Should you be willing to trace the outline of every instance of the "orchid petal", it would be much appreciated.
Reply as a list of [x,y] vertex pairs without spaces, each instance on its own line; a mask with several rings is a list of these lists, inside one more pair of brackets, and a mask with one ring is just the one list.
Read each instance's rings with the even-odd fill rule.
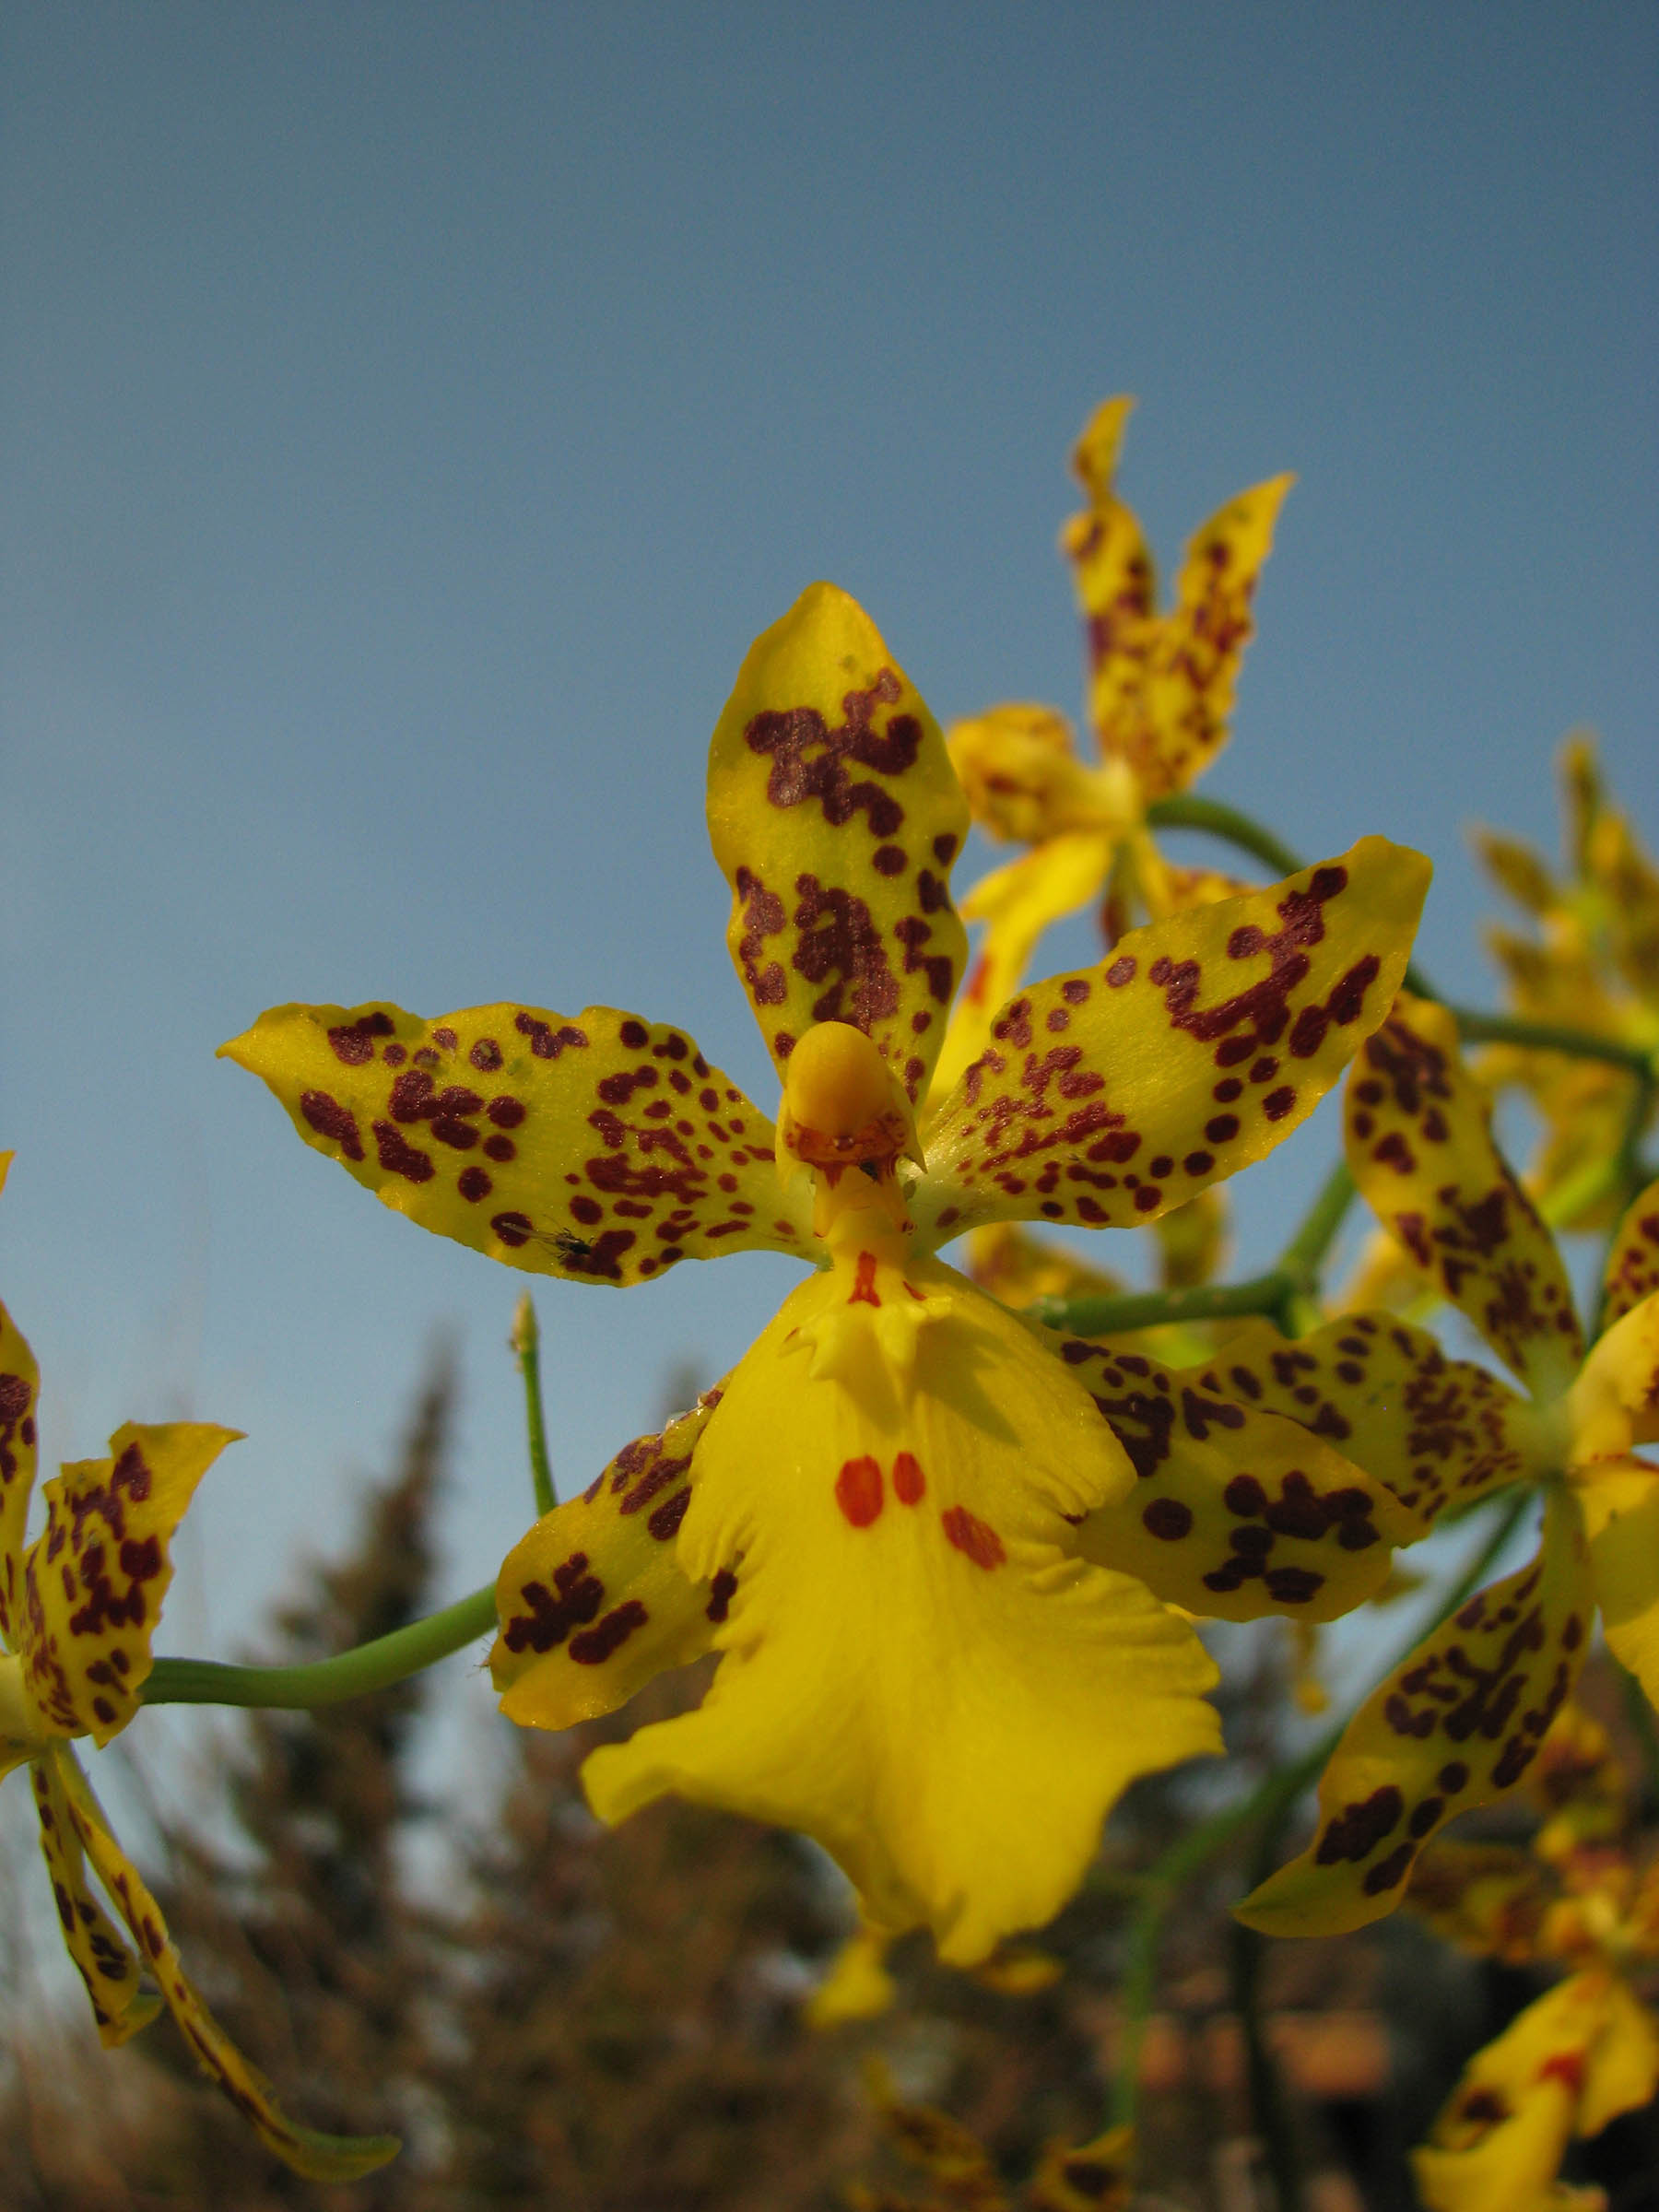
[[1606,1977],[1596,1972],[1573,1976],[1544,1994],[1472,2060],[1434,2127],[1430,2143],[1412,2154],[1413,2172],[1428,2212],[1589,2212],[1602,2202],[1601,2194],[1569,2189],[1555,2180],[1568,2145],[1577,2131],[1580,2091],[1589,2053],[1606,2031],[1608,2017]]
[[962,902],[963,920],[985,922],[986,930],[966,982],[953,1009],[932,1085],[933,1100],[944,1100],[967,1067],[990,1044],[992,1025],[1025,976],[1039,939],[1050,924],[1097,898],[1104,886],[1112,853],[1112,841],[1087,830],[1053,837],[979,881]]
[[1350,1723],[1321,1781],[1316,1836],[1304,1853],[1253,1892],[1235,1911],[1245,1924],[1269,1934],[1335,1934],[1364,1925],[1393,1910],[1421,1846],[1452,1817],[1505,1795],[1525,1773],[1550,1723],[1570,1693],[1587,1647],[1594,1597],[1577,1504],[1558,1487],[1547,1506],[1543,1549],[1534,1563],[1481,1593],[1433,1632],[1373,1692]]
[[681,1030],[606,1007],[590,1007],[575,1019],[509,1004],[474,1008],[429,1022],[387,1004],[353,1007],[290,1006],[273,1009],[220,1052],[262,1077],[285,1107],[301,1137],[409,1219],[523,1270],[622,1287],[659,1274],[685,1258],[709,1258],[740,1249],[805,1250],[806,1230],[782,1200],[775,1175],[773,1127]]
[[713,853],[735,892],[727,945],[780,1077],[795,1041],[813,1022],[849,1021],[872,1037],[915,1106],[924,1092],[966,955],[966,937],[950,900],[948,875],[969,827],[968,807],[933,718],[865,611],[845,592],[817,582],[751,647],[711,743],[707,809]]
[[1425,1532],[1447,1504],[1463,1509],[1493,1490],[1542,1473],[1559,1471],[1546,1458],[1547,1438],[1535,1408],[1483,1367],[1448,1358],[1433,1336],[1387,1313],[1354,1313],[1290,1342],[1266,1321],[1249,1324],[1224,1342],[1197,1379],[1206,1388],[1296,1420],[1388,1486]]
[[107,2048],[122,2044],[149,2022],[160,2009],[160,1999],[141,1988],[139,1959],[103,1910],[88,1881],[83,1849],[65,1792],[60,1756],[53,1747],[37,1758],[30,1774],[40,1823],[41,1841],[65,1947],[85,1985],[100,2041]]
[[1088,1226],[1138,1225],[1264,1155],[1306,1118],[1389,1005],[1405,966],[1430,871],[1422,857],[1371,837],[1342,856],[1260,892],[1171,918],[1124,937],[1108,961],[1022,991],[993,1023],[993,1042],[921,1128],[929,1170],[910,1200],[921,1239],[936,1244],[986,1220],[1039,1218]]
[[1659,1293],[1652,1294],[1624,1313],[1596,1342],[1568,1393],[1575,1457],[1582,1460],[1621,1454],[1631,1446],[1659,1441]]
[[112,1901],[115,1902],[201,2070],[214,2079],[271,2151],[295,2171],[317,2181],[354,2180],[385,2164],[401,2147],[395,2136],[343,2137],[299,2126],[283,2112],[269,2083],[235,2048],[186,1976],[159,1905],[114,1835],[71,1751],[65,1746],[49,1753],[57,1791],[53,1800],[72,1825],[74,1835]]
[[128,1423],[112,1435],[110,1459],[70,1464],[45,1486],[46,1528],[25,1555],[20,1645],[25,1694],[39,1714],[42,1736],[90,1734],[100,1747],[126,1725],[138,1707],[138,1690],[152,1667],[151,1641],[173,1572],[169,1542],[206,1470],[239,1431],[200,1422],[149,1426]]
[[1419,1525],[1384,1486],[1292,1421],[1195,1386],[1191,1371],[1167,1369],[1136,1349],[1073,1338],[1057,1341],[1060,1357],[1076,1371],[1133,1462],[1139,1478],[1133,1494],[1089,1513],[1077,1527],[1077,1546],[1082,1557],[1135,1575],[1160,1598],[1197,1614],[1241,1621],[1280,1611],[1310,1623],[1331,1620],[1370,1598],[1388,1577],[1394,1547],[1415,1539]]
[[1497,1355],[1543,1400],[1559,1394],[1583,1357],[1583,1339],[1568,1278],[1554,1241],[1492,1141],[1488,1103],[1460,1061],[1454,1019],[1444,1008],[1403,994],[1391,1016],[1365,1045],[1347,1089],[1347,1142],[1348,1162],[1361,1194],[1445,1297],[1470,1320]]
[[1074,1521],[1134,1484],[1130,1467],[1082,1388],[1020,1324],[938,1263],[855,1258],[797,1288],[735,1371],[700,1453],[699,1477],[679,1540],[681,1566],[694,1582],[734,1571],[741,1576],[715,1642],[724,1656],[703,1707],[592,1755],[583,1777],[594,1811],[613,1822],[668,1791],[807,1831],[838,1859],[860,1892],[865,1924],[887,1934],[927,1924],[950,1963],[975,1964],[1006,1934],[1047,1921],[1075,1888],[1097,1844],[1101,1818],[1131,1778],[1218,1746],[1215,1714],[1201,1698],[1215,1672],[1190,1628],[1134,1582],[1072,1556]]
[[1619,1662],[1638,1678],[1651,1703],[1659,1709],[1659,1469],[1636,1457],[1601,1461],[1581,1470],[1576,1488],[1584,1514],[1589,1537],[1592,1571],[1606,1641]]
[[1609,1329],[1643,1300],[1659,1291],[1659,1181],[1653,1182],[1634,1201],[1620,1222],[1609,1251],[1604,1276],[1603,1328]]
[[545,1514],[507,1557],[499,1575],[497,1603],[501,1630],[488,1660],[503,1713],[521,1724],[557,1729],[611,1712],[666,1668],[687,1664],[706,1649],[725,1612],[735,1579],[728,1573],[711,1583],[689,1581],[677,1562],[675,1541],[697,1480],[699,1446],[723,1393],[716,1388],[658,1434],[639,1438],[619,1451],[590,1488]]
[[30,1348],[4,1307],[0,1305],[0,1641],[16,1652],[23,1629],[22,1580],[25,1533],[37,1462],[36,1408],[39,1395],[39,1370]]
[[1261,568],[1270,553],[1277,513],[1293,477],[1279,476],[1245,491],[1218,511],[1193,538],[1178,581],[1175,607],[1167,615],[1157,614],[1154,570],[1137,522],[1112,489],[1115,469],[1131,401],[1119,397],[1105,402],[1086,428],[1073,463],[1089,495],[1090,506],[1067,524],[1061,540],[1074,565],[1078,603],[1088,623],[1089,714],[1104,754],[1129,760],[1147,798],[1186,788],[1226,743],[1238,667],[1253,628],[1251,606]]

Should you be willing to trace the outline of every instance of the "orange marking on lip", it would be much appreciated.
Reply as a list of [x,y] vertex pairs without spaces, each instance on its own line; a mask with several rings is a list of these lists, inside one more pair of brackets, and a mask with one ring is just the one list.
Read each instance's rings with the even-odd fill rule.
[[867,1527],[877,1520],[883,1508],[883,1482],[879,1463],[868,1455],[844,1462],[836,1481],[835,1493],[838,1505],[849,1524],[856,1528]]
[[867,1302],[878,1308],[882,1302],[875,1288],[877,1261],[874,1253],[861,1251],[857,1257],[854,1286],[846,1302]]
[[1003,1564],[1006,1555],[1001,1539],[992,1527],[959,1505],[947,1510],[941,1516],[943,1529],[947,1540],[975,1564],[988,1571]]

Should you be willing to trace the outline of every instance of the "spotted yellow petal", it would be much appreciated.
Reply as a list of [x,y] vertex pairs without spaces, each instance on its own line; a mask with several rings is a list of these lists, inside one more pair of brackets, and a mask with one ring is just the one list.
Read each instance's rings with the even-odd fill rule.
[[1631,1448],[1659,1441],[1659,1293],[1652,1294],[1622,1315],[1595,1343],[1570,1391],[1569,1405],[1576,1458],[1619,1455]]
[[1382,1484],[1290,1420],[1201,1387],[1190,1371],[1171,1371],[1137,1350],[1073,1338],[1058,1340],[1060,1357],[1080,1377],[1135,1465],[1138,1479],[1133,1494],[1088,1514],[1077,1529],[1081,1556],[1136,1576],[1162,1599],[1197,1614],[1241,1621],[1283,1611],[1307,1622],[1333,1619],[1371,1597],[1388,1576],[1393,1548],[1420,1534],[1417,1521]]
[[1578,1488],[1589,1535],[1592,1572],[1607,1642],[1618,1660],[1639,1679],[1651,1702],[1659,1709],[1659,1468],[1632,1457],[1599,1462],[1580,1470]]
[[1535,1959],[1551,1893],[1548,1870],[1529,1849],[1500,1843],[1476,1843],[1438,1838],[1422,1851],[1413,1868],[1403,1904],[1445,1941],[1472,1955],[1496,1957],[1514,1965]]
[[100,2041],[107,2048],[121,2044],[145,2026],[160,2009],[160,1999],[142,1988],[138,1958],[105,1912],[88,1882],[83,1849],[65,1788],[65,1754],[52,1746],[36,1759],[31,1774],[41,1841],[65,1946],[86,1987]]
[[271,1010],[220,1052],[262,1077],[284,1105],[302,1138],[410,1219],[521,1269],[619,1287],[650,1277],[686,1258],[710,1258],[735,1249],[804,1250],[804,1235],[776,1183],[773,1127],[681,1030],[606,1007],[590,1007],[574,1018],[509,1004],[470,1009],[429,1022],[386,1004],[355,1007],[290,1006]]
[[996,1018],[991,1044],[922,1127],[929,1171],[910,1202],[922,1237],[938,1242],[987,1220],[1039,1218],[1096,1227],[1140,1224],[1264,1155],[1308,1116],[1389,1005],[1404,970],[1430,872],[1426,860],[1371,837],[1345,854],[1263,891],[1173,917],[1125,936],[1104,962],[1024,990]]
[[1659,1183],[1657,1180],[1643,1191],[1625,1214],[1609,1250],[1604,1277],[1603,1327],[1609,1329],[1638,1305],[1659,1290]]
[[935,721],[865,613],[844,591],[817,582],[751,647],[711,743],[707,813],[714,854],[734,890],[727,945],[780,1077],[795,1040],[814,1022],[846,1020],[873,1038],[915,1105],[924,1094],[966,957],[966,937],[951,901],[948,877],[969,827],[968,808]]
[[1558,1469],[1548,1459],[1549,1436],[1533,1406],[1484,1368],[1448,1358],[1432,1335],[1386,1313],[1354,1313],[1291,1342],[1265,1321],[1247,1324],[1223,1344],[1198,1378],[1205,1387],[1296,1420],[1386,1484],[1425,1531],[1447,1504],[1461,1508],[1510,1483]]
[[125,1424],[110,1438],[112,1458],[67,1465],[45,1487],[47,1525],[25,1556],[20,1648],[25,1691],[38,1712],[42,1733],[64,1735],[89,1733],[100,1746],[124,1727],[138,1706],[137,1691],[152,1666],[151,1641],[173,1572],[169,1543],[203,1475],[237,1431],[205,1423]]
[[1129,760],[1147,798],[1187,786],[1225,744],[1238,669],[1253,629],[1252,603],[1260,571],[1269,554],[1277,511],[1293,479],[1282,475],[1245,491],[1226,505],[1194,536],[1178,581],[1174,608],[1159,615],[1153,566],[1135,518],[1115,495],[1112,479],[1131,401],[1120,398],[1106,401],[1085,429],[1074,462],[1091,504],[1067,525],[1061,541],[1073,560],[1078,601],[1088,625],[1090,716],[1104,753]]
[[18,1648],[22,1628],[22,1579],[25,1530],[37,1465],[36,1409],[39,1392],[39,1370],[29,1345],[4,1307],[0,1305],[0,1641],[13,1652]]
[[1272,1935],[1342,1933],[1368,1924],[1394,1909],[1419,1849],[1447,1819],[1505,1794],[1525,1773],[1551,1721],[1570,1693],[1585,1652],[1594,1605],[1589,1559],[1577,1504],[1557,1487],[1547,1511],[1544,1545],[1537,1560],[1480,1594],[1426,1640],[1369,1698],[1350,1724],[1320,1783],[1317,1831],[1307,1850],[1235,1908],[1245,1924]]
[[1347,1090],[1347,1147],[1350,1169],[1369,1204],[1449,1300],[1466,1315],[1494,1351],[1543,1399],[1558,1394],[1580,1363],[1583,1344],[1566,1273],[1556,1244],[1491,1139],[1488,1103],[1461,1063],[1453,1018],[1439,1006],[1403,994],[1391,1016],[1363,1047]]
[[865,1924],[888,1934],[927,1924],[949,1962],[975,1964],[1007,1934],[1048,1921],[1082,1878],[1107,1809],[1132,1778],[1218,1746],[1216,1717],[1202,1697],[1215,1672],[1189,1626],[1128,1577],[1088,1565],[1072,1553],[1076,1520],[1133,1485],[1133,1473],[1085,1390],[1021,1324],[939,1263],[852,1253],[793,1295],[737,1369],[702,1443],[697,1486],[679,1537],[681,1566],[696,1582],[737,1572],[729,1615],[714,1638],[723,1661],[703,1707],[592,1755],[583,1776],[594,1811],[613,1822],[668,1791],[809,1832],[838,1859],[859,1891]]
[[966,982],[954,1008],[933,1081],[932,1098],[943,1100],[968,1065],[990,1044],[992,1025],[1023,980],[1039,939],[1051,924],[1096,900],[1103,889],[1112,853],[1112,841],[1095,833],[1079,831],[1055,836],[982,879],[962,902],[963,920],[984,922],[985,930]]
[[692,1583],[678,1565],[675,1540],[690,1500],[700,1442],[723,1394],[716,1388],[658,1434],[641,1437],[620,1450],[589,1489],[547,1513],[506,1558],[497,1583],[500,1633],[490,1654],[491,1674],[506,1717],[523,1724],[559,1729],[616,1709],[664,1669],[688,1663],[706,1649],[728,1606],[735,1581],[729,1572],[710,1583]]
[[1606,2029],[1606,1977],[1584,1973],[1551,1988],[1472,2060],[1433,2129],[1430,2143],[1412,2153],[1413,2174],[1428,2212],[1588,2212],[1605,2203],[1601,2194],[1567,2189],[1556,2181],[1560,2162],[1574,2134],[1586,2055]]
[[73,1826],[74,1834],[107,1895],[115,1903],[202,2071],[214,2079],[271,2151],[298,2173],[318,2181],[351,2181],[385,2164],[401,2147],[394,2136],[341,2137],[303,2128],[286,2116],[266,2079],[235,2049],[186,1976],[158,1903],[116,1838],[71,1751],[65,1746],[49,1754],[61,1797],[56,1801]]

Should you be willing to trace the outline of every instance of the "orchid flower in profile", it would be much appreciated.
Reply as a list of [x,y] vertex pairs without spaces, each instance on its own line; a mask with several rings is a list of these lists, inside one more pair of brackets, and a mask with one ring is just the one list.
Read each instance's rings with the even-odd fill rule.
[[[1429,872],[1420,857],[1374,838],[1276,887],[1126,935],[1108,959],[1018,994],[947,1096],[928,1093],[966,948],[948,884],[969,815],[936,724],[861,607],[819,583],[754,644],[712,738],[707,794],[712,848],[734,892],[727,944],[782,1088],[775,1126],[677,1026],[597,1006],[572,1017],[507,1002],[427,1020],[385,1004],[274,1008],[225,1051],[271,1086],[303,1138],[398,1212],[511,1265],[615,1289],[746,1249],[792,1252],[814,1268],[721,1386],[662,1434],[626,1446],[587,1492],[546,1514],[502,1566],[492,1673],[512,1719],[552,1728],[615,1708],[656,1673],[713,1648],[722,1659],[701,1707],[593,1753],[583,1777],[594,1811],[613,1822],[669,1792],[809,1832],[840,1861],[878,1934],[927,1925],[950,1962],[980,1961],[1007,1932],[1047,1922],[1081,1879],[1109,1807],[1132,1778],[1219,1747],[1211,1665],[1189,1622],[1114,1560],[1094,1518],[1131,1518],[1137,1466],[1111,1423],[1088,1352],[1028,1325],[935,1256],[949,1241],[986,1222],[1030,1219],[1094,1227],[1142,1224],[1262,1156],[1304,1120],[1386,1010],[1400,982]],[[1260,1573],[1234,1600],[1254,1609],[1364,1596],[1388,1563],[1342,1545],[1382,1488],[1345,1466],[1343,1511],[1303,1515],[1281,1602]],[[1167,1426],[1225,1456],[1245,1427],[1216,1428],[1197,1400],[1169,1406]],[[1179,1551],[1191,1522],[1168,1500],[1145,1544]]]
[[1149,802],[1189,787],[1226,744],[1238,668],[1253,630],[1252,602],[1290,475],[1278,476],[1239,494],[1202,526],[1189,546],[1170,611],[1158,611],[1155,567],[1135,514],[1115,494],[1114,473],[1133,400],[1120,395],[1103,402],[1084,429],[1072,459],[1089,502],[1062,531],[1086,625],[1088,670],[1087,705],[1100,756],[1092,766],[1078,757],[1067,717],[1050,706],[1008,702],[951,725],[946,741],[978,825],[994,839],[1030,849],[975,885],[962,903],[963,920],[986,924],[979,956],[959,1003],[935,1080],[947,1088],[989,1041],[990,1023],[1024,975],[1041,934],[1055,920],[1108,895],[1108,939],[1115,939],[1137,909],[1156,918],[1238,892],[1241,885],[1212,871],[1174,868],[1162,857],[1145,823]]
[[[32,1545],[24,1536],[36,1471],[38,1368],[27,1342],[0,1307],[0,1774],[29,1765],[44,1853],[66,1948],[86,1986],[101,2042],[122,2044],[168,2006],[192,2053],[274,2153],[298,2172],[320,2180],[352,2180],[387,2162],[400,2147],[394,2136],[343,2138],[300,2127],[281,2111],[270,2085],[235,2049],[187,1977],[159,1907],[115,1836],[71,1746],[87,1735],[101,1748],[131,1722],[152,1665],[151,1640],[172,1573],[170,1542],[206,1467],[239,1432],[209,1424],[124,1425],[111,1439],[111,1458],[66,1465],[45,1487],[46,1526]],[[92,1886],[94,1877],[122,1925],[112,1919]],[[0,1155],[0,1187],[13,1155]]]
[[1527,1773],[1584,1660],[1598,1611],[1609,1648],[1659,1705],[1659,1465],[1640,1451],[1659,1441],[1659,1184],[1635,1201],[1611,1247],[1601,1303],[1602,1335],[1587,1350],[1564,1263],[1551,1236],[1491,1138],[1488,1101],[1460,1059],[1454,1019],[1444,1008],[1403,994],[1388,1020],[1366,1041],[1347,1090],[1346,1128],[1348,1166],[1377,1217],[1527,1392],[1523,1396],[1484,1366],[1447,1358],[1432,1336],[1390,1314],[1349,1315],[1291,1345],[1253,1328],[1224,1344],[1203,1378],[1325,1432],[1339,1423],[1347,1454],[1388,1486],[1426,1533],[1447,1508],[1464,1508],[1516,1482],[1535,1484],[1544,1502],[1540,1547],[1533,1561],[1475,1596],[1394,1669],[1356,1713],[1324,1772],[1313,1841],[1237,1908],[1246,1924],[1273,1935],[1345,1932],[1382,1916],[1396,1905],[1418,1853],[1447,1821],[1510,1794]]

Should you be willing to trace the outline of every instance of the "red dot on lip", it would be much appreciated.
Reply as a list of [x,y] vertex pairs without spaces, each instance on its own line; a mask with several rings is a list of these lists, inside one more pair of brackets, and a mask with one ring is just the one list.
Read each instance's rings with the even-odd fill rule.
[[838,1505],[849,1524],[859,1528],[869,1526],[881,1513],[883,1503],[883,1482],[879,1463],[868,1455],[844,1462],[836,1480],[835,1493]]
[[925,1477],[918,1461],[909,1452],[901,1452],[895,1460],[892,1478],[895,1492],[900,1502],[912,1507],[920,1500],[925,1491]]

